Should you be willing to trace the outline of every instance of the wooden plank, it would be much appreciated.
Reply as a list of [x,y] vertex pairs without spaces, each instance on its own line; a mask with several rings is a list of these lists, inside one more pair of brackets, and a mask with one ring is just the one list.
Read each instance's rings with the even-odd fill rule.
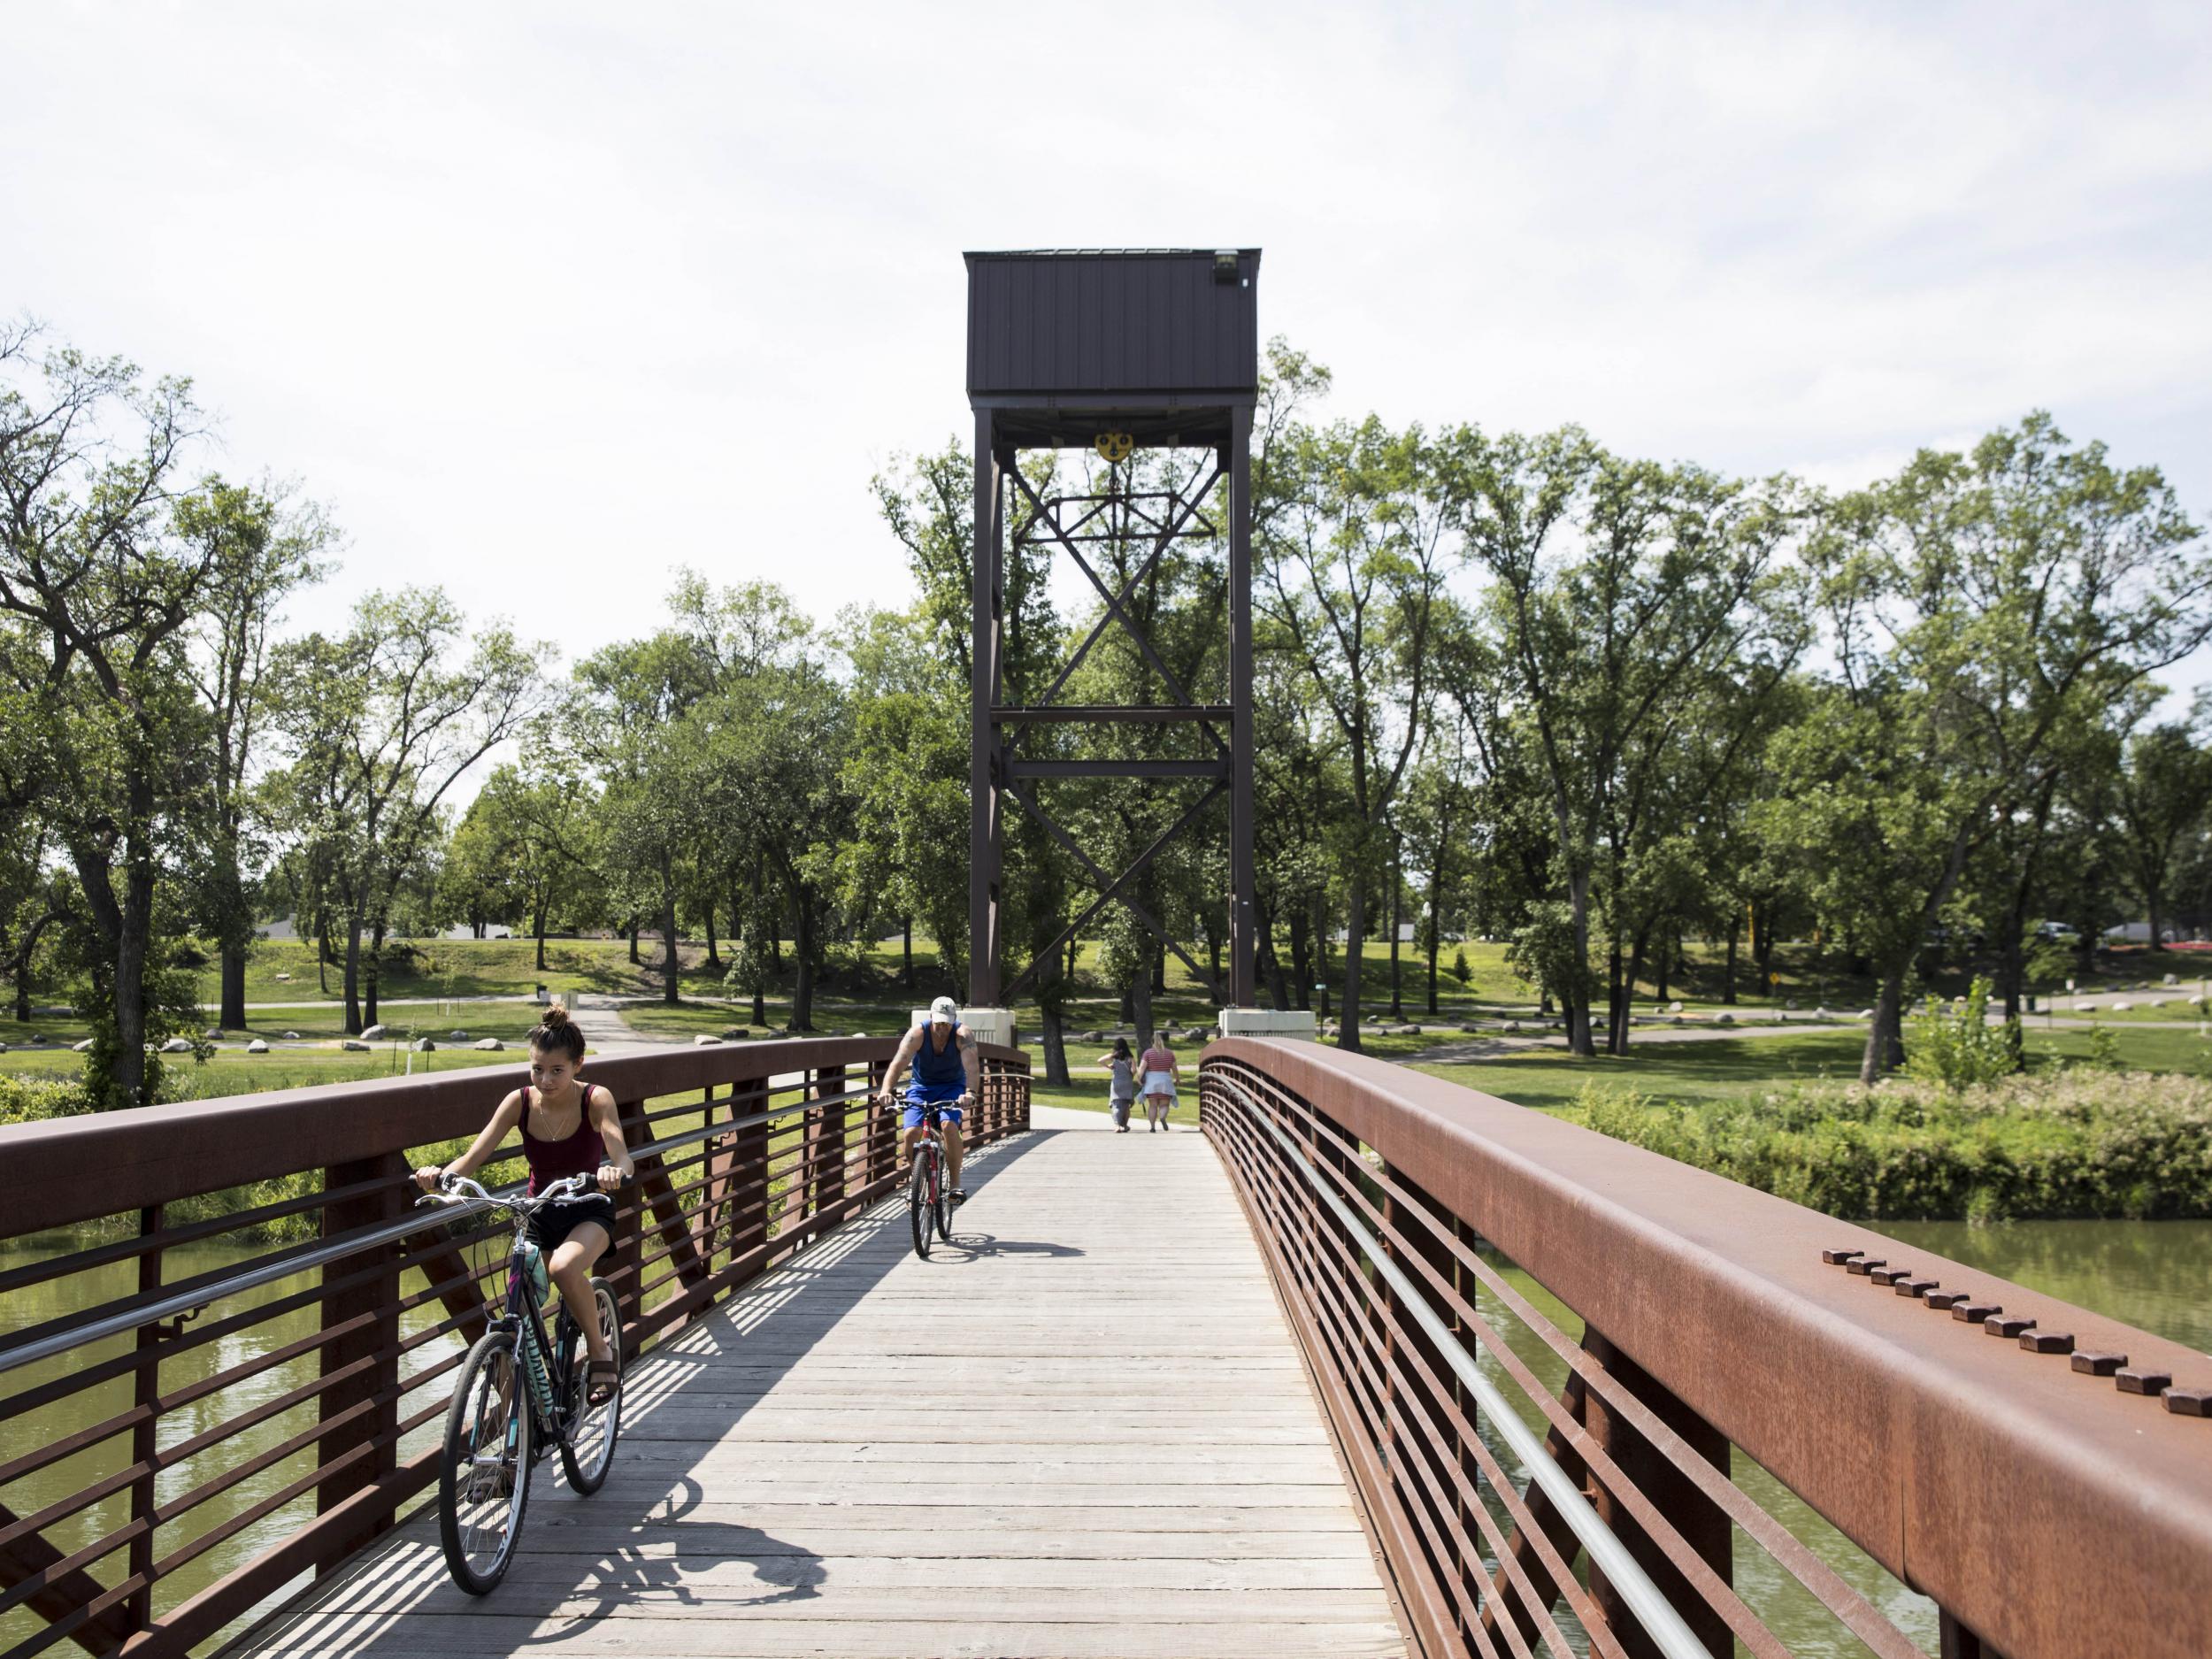
[[680,1617],[626,1618],[580,1625],[572,1620],[500,1615],[414,1615],[388,1621],[331,1617],[317,1627],[286,1624],[231,1651],[257,1659],[333,1659],[353,1655],[404,1655],[404,1659],[484,1659],[485,1655],[556,1649],[565,1654],[592,1651],[598,1640],[610,1650],[684,1659],[906,1659],[918,1654],[988,1655],[993,1659],[1271,1659],[1309,1655],[1332,1659],[1404,1659],[1405,1642],[1391,1620],[1209,1626],[1202,1632],[1186,1625],[1109,1623],[983,1624],[972,1616],[931,1626],[909,1619],[820,1626],[809,1622],[758,1620],[749,1609],[734,1609],[727,1618],[700,1609]]

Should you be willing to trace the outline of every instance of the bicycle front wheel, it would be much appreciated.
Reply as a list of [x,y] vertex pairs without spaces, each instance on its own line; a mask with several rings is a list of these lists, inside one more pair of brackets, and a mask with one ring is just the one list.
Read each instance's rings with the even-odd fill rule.
[[934,1148],[926,1143],[918,1147],[913,1162],[910,1187],[910,1217],[913,1246],[918,1256],[926,1260],[929,1256],[932,1219],[931,1195],[934,1185],[931,1178]]
[[449,1410],[440,1483],[440,1531],[448,1566],[456,1585],[472,1595],[484,1595],[498,1585],[512,1558],[524,1519],[532,1469],[532,1413],[512,1333],[495,1331],[480,1339],[463,1367]]
[[595,1278],[591,1280],[598,1327],[618,1367],[614,1393],[602,1406],[588,1405],[584,1353],[577,1354],[576,1407],[572,1432],[558,1448],[570,1487],[586,1496],[598,1490],[606,1479],[618,1438],[623,1391],[621,1329],[614,1294],[605,1279]]

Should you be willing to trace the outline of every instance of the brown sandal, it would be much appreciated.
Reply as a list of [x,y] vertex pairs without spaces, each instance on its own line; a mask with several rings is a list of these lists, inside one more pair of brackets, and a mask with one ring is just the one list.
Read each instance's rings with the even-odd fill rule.
[[618,1369],[615,1362],[611,1360],[592,1360],[588,1364],[586,1405],[589,1408],[595,1409],[604,1405],[613,1397],[618,1384]]

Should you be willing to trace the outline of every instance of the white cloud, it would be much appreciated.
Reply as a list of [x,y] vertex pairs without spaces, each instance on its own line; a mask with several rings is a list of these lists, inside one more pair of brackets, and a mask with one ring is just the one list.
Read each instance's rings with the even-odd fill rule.
[[344,577],[299,612],[327,621],[367,586],[441,580],[470,609],[557,630],[572,652],[652,625],[672,566],[785,580],[818,616],[906,583],[864,488],[885,458],[969,429],[961,381],[964,247],[1261,243],[1263,317],[1337,369],[1341,410],[1511,428],[1578,420],[1616,446],[1750,472],[1790,466],[1837,485],[2046,405],[2069,430],[2166,466],[2200,515],[2212,511],[2212,104],[2201,97],[2212,42],[2197,10],[1943,7],[1173,5],[1135,0],[1118,7],[470,6],[42,5],[10,16],[11,96],[0,108],[0,308],[30,310],[81,344],[194,374],[224,419],[227,468],[293,475],[333,506],[352,538]]

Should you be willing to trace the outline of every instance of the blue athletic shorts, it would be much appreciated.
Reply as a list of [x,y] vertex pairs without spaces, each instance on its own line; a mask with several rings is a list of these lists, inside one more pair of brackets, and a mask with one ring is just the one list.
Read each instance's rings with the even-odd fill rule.
[[964,1122],[964,1110],[956,1103],[964,1091],[962,1086],[956,1084],[934,1085],[915,1082],[910,1084],[905,1095],[906,1103],[902,1118],[902,1129],[912,1129],[921,1125],[925,1109],[934,1109],[941,1120],[957,1126]]

